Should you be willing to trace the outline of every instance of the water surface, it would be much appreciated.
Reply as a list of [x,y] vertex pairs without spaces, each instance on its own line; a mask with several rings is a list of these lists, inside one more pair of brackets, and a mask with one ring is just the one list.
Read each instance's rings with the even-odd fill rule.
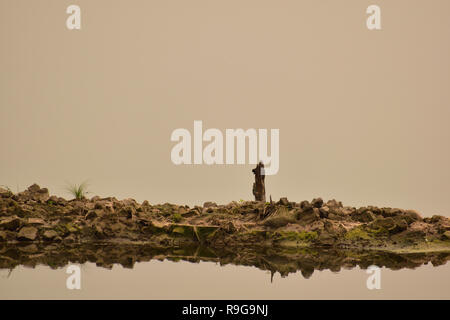
[[[5,245],[0,248],[0,299],[7,299],[295,299],[450,299],[450,267],[447,263],[450,253],[397,254],[356,250],[307,249],[287,250],[220,250],[200,247],[178,248],[157,248],[139,245]],[[66,288],[67,266],[72,264],[81,266],[81,290],[70,290]],[[366,286],[367,275],[366,268],[370,265],[381,266],[381,290],[369,290]]]

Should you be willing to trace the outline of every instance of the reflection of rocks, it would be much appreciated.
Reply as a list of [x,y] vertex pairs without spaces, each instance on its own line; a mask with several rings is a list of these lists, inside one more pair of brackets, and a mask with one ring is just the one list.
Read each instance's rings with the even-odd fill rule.
[[249,201],[232,202],[225,205],[219,205],[213,202],[206,202],[201,206],[190,207],[185,205],[163,204],[151,205],[147,200],[140,204],[133,199],[118,200],[113,197],[101,198],[96,196],[91,199],[69,200],[50,195],[47,189],[34,184],[25,191],[15,194],[0,187],[0,242],[95,242],[101,241],[142,242],[154,245],[207,245],[214,248],[233,247],[242,250],[248,247],[323,247],[346,248],[374,248],[386,250],[450,250],[450,219],[442,216],[423,218],[415,211],[392,208],[380,208],[372,206],[357,208],[346,206],[335,200],[324,201],[320,198],[316,198],[311,201],[292,202],[285,198],[269,203]]
[[329,270],[335,272],[345,269],[351,269],[358,266],[364,270],[371,265],[397,270],[405,268],[413,269],[430,262],[435,266],[445,264],[450,258],[450,252],[432,253],[397,254],[379,251],[321,249],[304,248],[295,250],[253,249],[243,249],[238,251],[227,248],[219,249],[199,246],[173,247],[151,246],[147,245],[91,244],[23,244],[14,245],[6,244],[0,245],[0,269],[13,269],[20,265],[31,267],[38,265],[45,265],[54,268],[63,267],[70,263],[77,263],[81,264],[89,262],[94,263],[98,266],[110,269],[115,264],[119,264],[126,268],[133,268],[135,263],[153,260],[187,261],[195,263],[202,261],[218,262],[222,265],[254,266],[262,270],[269,270],[272,274],[278,272],[283,276],[300,271],[304,278],[309,278],[316,271]]
[[37,229],[33,227],[24,227],[19,231],[18,235],[18,239],[20,240],[29,241],[33,241],[36,239],[37,235]]

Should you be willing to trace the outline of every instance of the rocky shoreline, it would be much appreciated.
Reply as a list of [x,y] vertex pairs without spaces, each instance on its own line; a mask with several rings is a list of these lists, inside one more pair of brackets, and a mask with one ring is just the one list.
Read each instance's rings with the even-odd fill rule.
[[34,184],[24,191],[15,194],[8,190],[0,188],[0,241],[8,244],[23,243],[61,243],[65,244],[88,243],[109,243],[153,245],[166,248],[199,245],[214,248],[291,248],[320,247],[342,249],[354,248],[401,252],[419,252],[450,251],[450,219],[443,216],[422,217],[416,211],[391,208],[380,208],[372,206],[357,208],[346,206],[335,200],[325,202],[319,198],[298,203],[282,198],[278,201],[269,203],[250,201],[232,202],[223,206],[209,201],[202,206],[189,207],[185,205],[163,204],[153,205],[146,201],[140,204],[132,199],[117,200],[113,197],[101,198],[97,196],[90,199],[70,200],[50,195],[47,189]]

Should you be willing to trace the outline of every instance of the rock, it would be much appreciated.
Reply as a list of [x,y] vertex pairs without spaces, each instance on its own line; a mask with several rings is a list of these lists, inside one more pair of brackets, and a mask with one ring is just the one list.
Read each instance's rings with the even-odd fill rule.
[[17,229],[21,226],[21,219],[16,216],[12,216],[14,217],[10,217],[0,220],[0,229],[10,230],[13,231]]
[[331,220],[334,220],[339,221],[344,219],[339,215],[332,212],[330,212],[329,211],[328,216],[327,218]]
[[132,206],[128,206],[121,208],[118,213],[119,217],[124,217],[127,219],[132,219],[136,214],[136,209]]
[[217,207],[217,204],[214,202],[205,202],[203,205],[204,209],[205,208]]
[[182,213],[180,213],[183,218],[188,218],[194,216],[198,216],[200,214],[198,210],[196,209],[192,209],[186,212],[181,214]]
[[8,198],[14,195],[13,194],[11,191],[0,187],[0,198]]
[[320,198],[316,198],[312,200],[311,205],[316,208],[320,208],[322,207],[324,202],[322,198],[318,197]]
[[58,233],[56,231],[52,230],[47,230],[43,233],[42,237],[43,235],[44,240],[53,240],[58,237]]
[[343,207],[342,202],[339,202],[334,199],[327,201],[327,206],[330,208],[341,208]]
[[352,214],[352,219],[353,219],[360,222],[367,223],[374,221],[376,218],[376,217],[372,212],[368,210],[360,211],[358,210]]
[[391,217],[387,217],[389,218],[378,218],[367,226],[372,229],[383,230],[383,229],[388,231],[389,233],[393,234],[398,233],[407,229],[408,225],[406,221],[400,217],[396,217],[395,219]]
[[18,236],[18,240],[27,241],[33,241],[36,239],[38,230],[34,227],[23,227],[19,232],[17,238]]
[[98,239],[103,239],[104,237],[104,233],[102,227],[98,225],[94,225],[93,228],[95,237],[100,238]]
[[439,215],[433,215],[431,218],[431,223],[438,223],[446,220],[447,219],[443,216]]
[[233,222],[229,221],[225,228],[225,229],[227,233],[235,233],[237,230]]
[[33,254],[37,252],[38,252],[38,248],[37,248],[36,244],[29,244],[31,245],[23,246],[19,247],[19,250],[22,252],[29,254]]
[[414,210],[407,210],[404,212],[404,216],[405,215],[409,217],[414,221],[421,221],[422,219],[422,218],[418,212]]
[[40,185],[34,184],[30,186],[29,186],[27,190],[32,193],[40,192],[39,191],[41,188],[38,186]]
[[442,239],[445,240],[450,240],[450,231],[445,231],[442,235]]
[[36,184],[32,184],[28,189],[23,192],[19,193],[19,198],[22,198],[26,200],[33,200],[41,202],[46,202],[50,199],[49,193],[47,188],[41,188]]
[[74,234],[70,234],[62,240],[64,241],[62,242],[72,243],[76,241],[77,239],[75,235]]
[[2,231],[0,231],[0,242],[6,241],[7,240],[7,236],[6,232]]
[[47,201],[47,203],[55,204],[59,203],[59,199],[58,197],[53,195],[52,197],[51,195]]
[[286,206],[290,203],[289,202],[287,198],[285,197],[282,198],[281,197],[278,203],[279,204]]
[[287,210],[286,207],[279,207],[272,215],[265,219],[263,223],[264,226],[275,228],[283,227],[289,223],[293,223],[296,221],[295,218],[296,214]]
[[181,206],[180,206],[177,211],[181,216],[185,215],[188,211],[185,207]]
[[320,212],[318,208],[313,208],[312,210],[304,211],[298,213],[297,216],[297,220],[302,224],[310,224],[314,222],[315,221],[320,220]]
[[98,217],[97,213],[95,212],[97,211],[92,210],[88,212],[85,216],[85,220],[92,220]]
[[325,219],[323,218],[328,218],[329,212],[328,207],[321,207],[323,208],[319,208],[319,210],[320,218]]
[[325,221],[324,224],[324,230],[331,235],[335,236],[345,234],[346,231],[342,224],[333,223],[329,221]]
[[32,225],[44,225],[45,223],[43,219],[39,218],[28,218],[27,223],[27,224]]
[[98,196],[94,196],[91,198],[91,202],[96,202],[100,200],[101,198]]
[[386,218],[389,217],[395,217],[395,216],[403,214],[402,210],[395,208],[382,208],[382,213],[381,211],[382,216]]
[[300,207],[302,210],[303,211],[307,211],[312,210],[313,207],[312,206],[309,202],[305,200],[300,203]]

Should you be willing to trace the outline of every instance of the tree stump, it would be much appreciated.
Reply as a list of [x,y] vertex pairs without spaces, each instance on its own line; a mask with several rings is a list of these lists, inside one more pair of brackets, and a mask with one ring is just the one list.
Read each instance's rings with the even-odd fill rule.
[[266,201],[265,188],[265,182],[264,165],[262,162],[258,162],[260,163],[251,171],[254,173],[255,177],[255,181],[253,185],[253,194],[255,197],[255,201],[261,201],[265,202]]

